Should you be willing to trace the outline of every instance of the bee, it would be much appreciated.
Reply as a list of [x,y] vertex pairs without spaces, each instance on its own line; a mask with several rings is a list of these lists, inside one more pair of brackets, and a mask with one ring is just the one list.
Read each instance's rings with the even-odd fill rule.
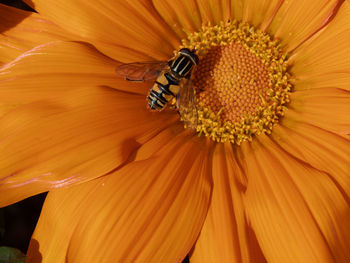
[[191,75],[192,71],[199,61],[194,49],[183,48],[178,51],[176,56],[172,59],[168,61],[136,62],[119,65],[116,69],[116,73],[119,77],[123,77],[125,80],[142,82],[147,80],[156,79],[153,85],[150,89],[147,97],[148,107],[151,111],[162,111],[175,97],[176,101],[176,107],[182,119],[186,124],[186,127],[195,128],[198,119],[197,114],[195,98],[195,91],[191,79]]

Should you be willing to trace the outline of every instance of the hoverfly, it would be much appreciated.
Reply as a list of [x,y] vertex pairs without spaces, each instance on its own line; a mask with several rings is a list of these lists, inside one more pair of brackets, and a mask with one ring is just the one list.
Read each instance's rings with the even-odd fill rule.
[[191,74],[194,67],[198,64],[199,60],[194,50],[184,48],[179,50],[176,56],[172,59],[168,61],[140,62],[130,63],[119,65],[116,69],[116,74],[120,77],[122,77],[129,81],[144,81],[154,79],[156,80],[150,89],[147,97],[148,107],[151,111],[160,111],[164,109],[169,102],[176,98],[176,106],[181,118],[185,123],[187,127],[195,128],[198,119],[197,114],[195,98],[195,91],[192,85]]

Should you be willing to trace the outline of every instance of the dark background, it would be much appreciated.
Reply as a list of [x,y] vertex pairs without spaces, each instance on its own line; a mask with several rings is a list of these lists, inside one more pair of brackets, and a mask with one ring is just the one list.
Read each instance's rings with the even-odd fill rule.
[[26,253],[30,238],[34,230],[37,221],[39,217],[42,205],[46,196],[46,192],[26,199],[22,201],[6,207],[0,209],[0,246],[7,246],[16,248],[20,249],[24,253]]
[[20,0],[0,0],[0,3],[11,6],[19,8],[24,10],[31,11],[35,11],[26,4]]

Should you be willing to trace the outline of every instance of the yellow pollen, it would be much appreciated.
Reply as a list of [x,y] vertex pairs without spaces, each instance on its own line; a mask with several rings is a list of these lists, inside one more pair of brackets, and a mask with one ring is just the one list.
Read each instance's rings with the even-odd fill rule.
[[197,132],[206,136],[218,142],[229,142],[239,144],[243,141],[250,140],[261,133],[270,134],[273,127],[283,115],[284,107],[289,101],[289,95],[292,85],[290,76],[287,71],[286,55],[282,51],[277,40],[272,40],[270,36],[250,26],[246,23],[233,21],[213,26],[203,26],[199,32],[188,34],[188,39],[183,41],[183,47],[195,48],[199,57],[199,63],[192,75],[193,84],[196,91],[196,103],[198,119],[196,125]]

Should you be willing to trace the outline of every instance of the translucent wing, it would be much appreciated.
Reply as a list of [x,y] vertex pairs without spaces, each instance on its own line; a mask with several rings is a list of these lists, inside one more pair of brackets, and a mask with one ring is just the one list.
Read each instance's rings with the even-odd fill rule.
[[132,63],[122,64],[116,67],[115,71],[117,75],[118,76],[124,78],[129,81],[144,81],[152,79],[155,79],[161,72],[164,69],[168,66],[168,62],[160,61],[153,61],[149,62],[138,62]]
[[180,86],[180,88],[179,92],[177,96],[177,107],[182,121],[184,121],[186,127],[192,129],[196,129],[196,128],[198,121],[198,115],[196,105],[196,99],[194,87],[192,85],[192,81],[188,79],[184,79]]

